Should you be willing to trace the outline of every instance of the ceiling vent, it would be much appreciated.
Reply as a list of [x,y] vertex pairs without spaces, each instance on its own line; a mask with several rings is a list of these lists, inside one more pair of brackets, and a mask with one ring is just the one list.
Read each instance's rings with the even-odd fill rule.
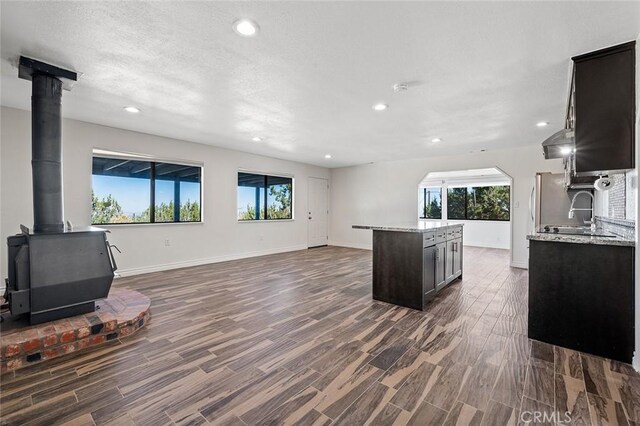
[[407,91],[409,88],[409,84],[407,83],[397,83],[393,85],[393,91],[396,93]]

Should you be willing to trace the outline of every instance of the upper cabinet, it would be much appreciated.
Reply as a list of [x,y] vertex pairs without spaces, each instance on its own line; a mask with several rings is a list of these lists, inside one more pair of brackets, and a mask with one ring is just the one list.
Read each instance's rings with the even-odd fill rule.
[[575,69],[575,167],[577,173],[590,174],[620,170],[633,169],[635,165],[634,134],[635,108],[635,41],[574,57]]

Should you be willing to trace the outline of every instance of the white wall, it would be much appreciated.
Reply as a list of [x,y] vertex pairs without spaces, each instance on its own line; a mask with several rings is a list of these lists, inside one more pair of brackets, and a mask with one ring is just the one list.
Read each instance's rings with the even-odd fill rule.
[[[290,250],[307,248],[307,180],[309,176],[329,178],[330,174],[328,169],[177,140],[159,137],[72,120],[64,120],[63,126],[65,217],[75,225],[88,225],[91,217],[91,183],[92,151],[94,147],[118,151],[150,154],[161,157],[203,162],[203,202],[204,224],[174,224],[110,226],[109,240],[124,252],[116,258],[122,274],[134,273]],[[1,259],[2,277],[6,277],[6,236],[19,232],[20,223],[31,226],[33,221],[31,175],[31,112],[2,107],[1,112],[0,155],[1,179],[0,225],[2,254]],[[236,189],[238,168],[267,172],[293,174],[295,179],[294,208],[295,220],[279,222],[237,223]],[[165,246],[165,240],[170,240],[170,246]]]
[[512,194],[512,266],[527,267],[528,261],[528,247],[526,236],[530,226],[529,207],[530,195],[536,172],[562,172],[562,160],[544,160],[540,144],[524,148],[497,150],[458,156],[440,157],[384,162],[331,170],[331,186],[330,244],[366,248],[371,248],[371,231],[351,229],[352,224],[380,224],[397,222],[414,222],[418,220],[416,187],[428,172],[458,170],[492,167],[497,167],[513,179]]
[[510,249],[510,235],[511,223],[508,221],[482,221],[478,220],[466,221],[450,220],[447,222],[456,223],[464,223],[464,245],[470,246],[506,249]]

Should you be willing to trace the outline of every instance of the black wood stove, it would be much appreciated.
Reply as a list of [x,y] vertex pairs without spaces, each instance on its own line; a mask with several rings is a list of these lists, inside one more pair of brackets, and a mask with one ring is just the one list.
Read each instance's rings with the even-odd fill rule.
[[77,73],[20,56],[19,77],[32,82],[32,162],[34,225],[32,231],[22,225],[20,234],[8,237],[8,277],[5,297],[12,315],[28,315],[31,325],[94,311],[95,300],[107,297],[113,280],[116,264],[104,230],[96,227],[77,228],[65,227],[63,218],[61,112],[61,97],[63,88],[69,90],[77,77]]

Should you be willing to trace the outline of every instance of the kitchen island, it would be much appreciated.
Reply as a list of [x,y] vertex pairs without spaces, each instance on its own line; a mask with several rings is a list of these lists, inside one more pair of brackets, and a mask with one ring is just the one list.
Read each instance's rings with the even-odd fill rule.
[[419,310],[423,310],[436,293],[455,280],[462,277],[463,267],[463,225],[444,222],[419,222],[419,223],[373,226],[375,225],[353,225],[353,229],[367,229],[373,231],[373,299]]
[[618,236],[583,236],[546,233],[536,233],[528,236],[529,244],[529,298],[528,337],[541,341],[628,363],[632,360],[634,345],[634,276],[635,240]]

